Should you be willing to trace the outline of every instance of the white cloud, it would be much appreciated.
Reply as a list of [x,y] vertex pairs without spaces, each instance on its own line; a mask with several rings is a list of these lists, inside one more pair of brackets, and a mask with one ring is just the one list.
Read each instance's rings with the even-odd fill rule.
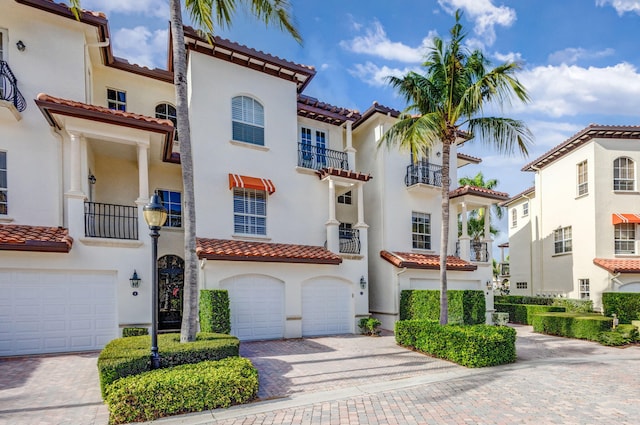
[[388,85],[387,77],[392,76],[400,77],[406,74],[410,71],[419,71],[419,69],[409,68],[407,67],[403,69],[396,68],[392,68],[385,66],[379,66],[371,62],[367,62],[364,64],[355,64],[353,68],[349,70],[349,73],[355,77],[360,79],[367,84],[376,87],[382,87]]
[[120,29],[114,34],[113,41],[114,54],[127,60],[132,63],[152,68],[158,67],[162,68],[166,68],[166,60],[168,37],[168,30],[157,30],[152,32],[147,28],[143,26],[139,26],[134,28],[124,28]]
[[583,59],[596,59],[613,55],[615,51],[611,48],[598,51],[590,51],[583,48],[567,48],[556,52],[549,55],[549,62],[553,64],[574,64]]
[[505,62],[523,62],[521,53],[517,52],[511,52],[504,54],[497,52],[496,51],[493,55],[498,61],[502,63]]
[[356,53],[370,55],[380,57],[387,60],[393,60],[410,63],[421,63],[428,47],[432,46],[432,40],[435,34],[434,32],[430,32],[422,41],[421,45],[416,47],[411,47],[399,42],[394,42],[389,39],[382,25],[379,21],[375,20],[371,26],[366,29],[364,36],[358,36],[350,40],[344,40],[340,42],[340,46],[346,50]]
[[468,19],[474,21],[475,25],[474,30],[475,34],[482,38],[487,45],[492,45],[495,41],[496,36],[494,27],[497,25],[507,27],[511,26],[516,20],[516,15],[515,10],[505,6],[495,6],[491,0],[438,0],[439,5],[448,12],[452,13],[459,9],[463,10]]
[[529,92],[532,102],[526,105],[515,104],[514,109],[521,112],[536,113],[551,117],[574,116],[581,114],[593,114],[627,116],[637,117],[640,106],[640,75],[633,65],[626,63],[622,63],[612,66],[599,68],[593,67],[586,68],[573,65],[547,66],[534,68],[520,73],[519,78]]
[[596,0],[596,5],[601,7],[609,4],[616,10],[619,15],[622,15],[627,12],[634,12],[640,15],[640,0]]
[[108,16],[114,13],[129,14],[143,14],[149,16],[165,18],[165,20],[169,20],[169,10],[167,1],[149,0],[82,0],[81,7],[88,10],[105,12]]

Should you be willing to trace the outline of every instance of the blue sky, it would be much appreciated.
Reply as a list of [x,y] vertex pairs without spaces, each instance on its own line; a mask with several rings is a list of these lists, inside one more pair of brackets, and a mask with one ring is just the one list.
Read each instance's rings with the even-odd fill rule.
[[[291,0],[296,23],[305,41],[300,46],[287,35],[253,20],[242,11],[238,11],[231,29],[218,30],[217,34],[253,48],[299,63],[314,66],[318,72],[304,93],[329,103],[363,111],[374,101],[401,110],[404,103],[384,81],[387,75],[402,75],[410,70],[419,71],[422,57],[435,34],[446,39],[454,21],[453,14],[459,7],[464,13],[462,22],[468,33],[467,42],[472,48],[481,48],[495,65],[505,60],[518,60],[524,65],[519,77],[529,92],[532,101],[526,105],[506,105],[504,115],[524,120],[536,137],[528,158],[501,156],[486,146],[472,142],[465,145],[462,152],[483,158],[482,165],[465,167],[459,170],[460,176],[471,176],[481,170],[486,177],[500,180],[497,189],[513,195],[533,185],[533,174],[520,172],[522,166],[592,123],[608,125],[639,125],[640,108],[640,48],[636,37],[640,34],[640,0],[399,0],[392,2],[385,0]],[[167,0],[82,0],[83,8],[108,13],[114,54],[135,63],[151,67],[165,67],[169,10]],[[502,232],[496,239],[498,243],[507,241],[506,220],[498,225]]]

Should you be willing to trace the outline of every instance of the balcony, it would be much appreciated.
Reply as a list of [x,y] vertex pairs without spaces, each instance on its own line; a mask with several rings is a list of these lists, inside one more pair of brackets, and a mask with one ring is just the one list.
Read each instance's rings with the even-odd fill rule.
[[329,149],[324,147],[320,147],[304,143],[298,143],[298,166],[301,167],[317,170],[324,168],[331,168],[349,170],[347,153],[345,152]]
[[[488,244],[486,242],[482,242],[470,241],[469,261],[474,262],[488,262],[489,260]],[[460,257],[460,240],[456,244],[456,256]]]
[[339,252],[346,254],[360,254],[361,247],[359,229],[352,229],[348,228],[346,229],[340,229],[339,234]]
[[420,162],[416,164],[411,164],[407,166],[405,177],[405,185],[408,187],[418,184],[430,185],[431,186],[442,187],[442,166],[433,164],[426,162]]
[[20,113],[26,109],[26,103],[24,98],[17,87],[17,80],[6,61],[0,60],[0,105],[4,104],[10,108],[17,119],[20,119]]
[[500,276],[510,276],[510,264],[505,262],[504,263],[500,263]]
[[111,239],[138,240],[138,216],[137,207],[131,206],[120,205],[89,202],[84,202],[85,236],[90,237]]

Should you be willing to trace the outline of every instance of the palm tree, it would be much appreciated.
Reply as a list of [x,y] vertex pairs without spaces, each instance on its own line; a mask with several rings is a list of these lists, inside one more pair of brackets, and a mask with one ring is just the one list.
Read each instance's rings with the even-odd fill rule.
[[[186,67],[187,62],[182,14],[182,0],[169,0],[174,81],[176,96],[177,131],[180,136],[180,155],[182,172],[184,209],[183,214],[185,260],[183,317],[180,338],[181,342],[195,341],[197,330],[198,306],[198,260],[196,252],[194,183],[193,178],[193,166],[191,146]],[[224,28],[231,25],[234,12],[239,4],[248,7],[253,15],[267,24],[275,24],[288,33],[299,43],[303,40],[292,22],[289,0],[185,0],[185,5],[194,24],[207,34],[208,40],[212,44],[215,27]],[[81,0],[69,0],[77,19],[78,18]]]
[[448,315],[446,262],[449,231],[450,150],[464,130],[470,138],[477,137],[503,154],[512,154],[517,147],[523,155],[527,155],[527,145],[533,140],[530,131],[522,121],[503,117],[485,116],[483,112],[488,105],[500,106],[514,98],[523,102],[528,102],[527,91],[514,75],[521,67],[517,62],[507,62],[491,69],[489,61],[480,50],[469,51],[463,44],[466,35],[460,23],[461,13],[458,9],[455,15],[455,23],[450,32],[452,38],[447,44],[439,37],[435,38],[423,64],[424,75],[412,71],[402,77],[389,77],[390,85],[398,91],[408,104],[394,125],[387,130],[379,145],[386,144],[388,148],[397,146],[402,150],[412,151],[415,159],[426,148],[442,142],[442,181],[441,202],[442,220],[440,252],[440,324],[448,323]]

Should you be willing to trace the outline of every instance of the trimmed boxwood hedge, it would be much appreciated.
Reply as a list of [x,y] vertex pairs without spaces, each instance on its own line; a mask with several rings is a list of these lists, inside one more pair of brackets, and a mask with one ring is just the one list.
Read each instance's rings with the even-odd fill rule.
[[[218,360],[239,355],[239,340],[235,337],[229,335],[208,333],[198,333],[196,341],[182,344],[178,333],[158,334],[158,343],[161,369],[184,364],[198,363],[207,360]],[[147,335],[115,339],[109,342],[101,352],[98,359],[98,368],[102,395],[105,399],[108,386],[118,379],[150,370],[150,355],[151,337]]]
[[603,312],[605,316],[611,316],[616,313],[619,323],[622,323],[628,324],[640,317],[640,293],[603,292],[602,296]]
[[396,343],[420,351],[439,358],[446,359],[467,367],[483,367],[511,363],[516,360],[516,330],[509,327],[498,327],[487,325],[462,326],[458,325],[442,325],[430,320],[408,320],[396,322],[395,327]]
[[125,337],[139,336],[144,335],[148,335],[149,333],[147,328],[141,327],[124,327],[122,331],[122,336]]
[[[456,324],[484,324],[486,321],[486,305],[483,291],[475,290],[447,290],[448,302],[448,315],[449,323]],[[401,290],[400,307],[400,320],[439,320],[440,310],[440,290]]]
[[540,305],[516,304],[497,303],[493,305],[497,312],[502,312],[509,313],[509,322],[528,325],[532,324],[533,315],[546,312],[565,312],[565,307],[556,306]]
[[230,304],[227,290],[200,290],[199,309],[200,330],[203,332],[228,334],[231,332],[230,311]]
[[599,314],[563,313],[541,313],[534,316],[532,323],[534,332],[580,339],[585,339],[594,341],[598,341],[600,333],[604,331],[609,331],[612,327],[612,318],[603,316]]
[[514,295],[506,295],[502,296],[494,296],[494,304],[517,304],[540,305],[556,306],[565,307],[567,312],[575,312],[588,313],[593,311],[593,302],[590,300],[562,298],[537,297]]
[[255,398],[258,391],[258,372],[248,359],[236,357],[215,361],[207,361],[151,371],[123,378],[110,385],[106,401],[110,413],[109,424],[118,424],[153,420],[167,416],[207,410],[245,403]]

